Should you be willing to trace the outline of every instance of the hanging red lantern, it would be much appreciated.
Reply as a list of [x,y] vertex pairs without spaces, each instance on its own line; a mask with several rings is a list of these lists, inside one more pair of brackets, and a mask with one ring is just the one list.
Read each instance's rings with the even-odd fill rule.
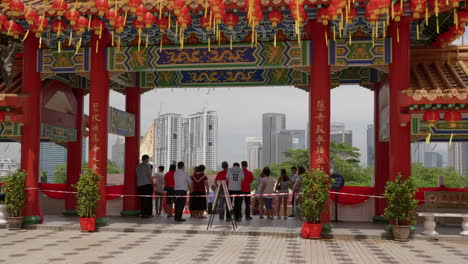
[[15,22],[12,28],[13,37],[16,39],[19,39],[20,36],[24,35],[25,32],[23,27],[20,25],[16,23]]
[[147,12],[144,17],[143,22],[145,23],[146,27],[147,28],[151,28],[152,25],[155,21],[155,17],[151,12]]
[[168,30],[169,25],[169,21],[167,17],[161,17],[161,18],[157,20],[157,24],[161,31],[162,32],[164,32],[167,28]]
[[211,29],[211,25],[209,17],[201,16],[199,22],[200,20],[200,25],[208,31],[212,30]]
[[109,21],[109,23],[112,27],[113,26],[116,20],[117,18],[118,20],[119,14],[116,10],[110,9],[106,11],[105,14],[106,19],[110,20]]
[[52,5],[52,6],[55,10],[57,15],[60,16],[62,16],[68,8],[68,3],[64,0],[55,0]]
[[283,15],[280,11],[276,10],[274,10],[270,12],[267,17],[270,22],[271,22],[273,27],[278,27],[276,26],[284,20],[284,16]]
[[80,18],[80,14],[77,10],[73,9],[69,10],[65,13],[65,15],[66,19],[69,20],[71,25],[75,25],[79,18]]
[[224,24],[226,24],[227,25],[229,30],[233,30],[235,25],[238,23],[238,16],[233,13],[227,13],[225,17],[224,18]]
[[345,8],[347,4],[347,0],[332,0],[332,4],[338,11],[339,9],[338,13],[341,13],[341,9]]
[[80,34],[84,33],[87,29],[88,28],[89,20],[85,17],[80,17],[78,21],[77,20],[76,29],[77,33]]
[[37,38],[41,38],[40,37],[44,30],[39,30],[37,26],[35,24],[31,24],[29,27],[29,31],[33,33],[34,33]]
[[143,18],[147,12],[147,9],[142,5],[140,5],[140,6],[136,8],[135,14],[136,14],[138,22],[139,21],[143,21]]
[[[327,9],[328,16],[329,16],[331,20],[336,20],[338,17],[338,12],[336,8],[334,6],[330,5]],[[323,24],[323,21],[322,22]]]
[[300,24],[304,23],[307,20],[308,16],[305,10],[305,9],[301,8],[303,9],[299,9],[299,16],[297,12],[298,11],[291,11],[291,15],[294,20],[295,20]]
[[123,32],[124,28],[125,24],[124,26],[125,21],[124,17],[120,16],[117,16],[119,17],[115,20],[114,27],[114,28],[117,34],[118,32],[119,34]]
[[7,31],[7,35],[9,36],[13,36],[13,29],[16,23],[14,21],[10,20],[6,21],[3,25],[4,30]]
[[29,8],[24,12],[24,16],[29,25],[33,24],[35,19],[39,16],[38,12],[33,9]]
[[36,18],[34,22],[38,28],[38,29],[43,30],[45,30],[48,25],[48,21],[46,17],[42,16],[38,16],[40,17]]
[[226,13],[225,10],[225,6],[222,2],[221,4],[219,4],[212,6],[213,19],[215,20],[216,24],[220,24]]
[[175,15],[179,15],[180,11],[185,5],[185,1],[183,0],[174,0],[173,7]]
[[410,5],[410,10],[413,14],[413,18],[415,18],[417,19],[422,17],[424,15],[421,15],[425,12],[426,6],[426,0],[411,0]]
[[130,6],[130,11],[133,12],[135,12],[138,6],[139,7],[141,4],[141,0],[129,0],[128,3],[129,8]]
[[450,128],[456,128],[457,126],[457,124],[456,123],[460,121],[462,118],[462,116],[460,112],[455,110],[451,110],[447,112],[446,112],[444,116],[444,120],[448,122],[450,124]]
[[394,20],[397,22],[399,22],[404,14],[404,8],[398,3],[393,5],[393,11],[392,15]]
[[20,13],[24,11],[24,5],[22,1],[18,0],[12,0],[10,1],[9,2],[9,6],[11,10],[13,16],[19,16]]
[[133,24],[134,28],[138,30],[139,31],[145,28],[145,25],[143,21],[140,21],[136,19],[134,21],[133,19]]
[[5,15],[1,14],[0,15],[0,29],[4,27],[2,26],[6,23],[4,22],[7,22],[7,17]]
[[91,27],[95,35],[100,35],[102,34],[102,30],[106,27],[105,26],[104,22],[100,19],[92,19],[91,23]]
[[55,20],[51,25],[51,29],[58,35],[62,34],[65,30],[67,26],[65,22],[61,20]]
[[423,120],[427,122],[429,126],[430,127],[434,127],[436,122],[440,120],[440,116],[438,112],[433,110],[428,110],[430,111],[425,111],[423,116]]
[[96,0],[95,2],[95,6],[98,11],[98,15],[102,17],[105,13],[108,9],[109,11],[109,5],[107,0]]

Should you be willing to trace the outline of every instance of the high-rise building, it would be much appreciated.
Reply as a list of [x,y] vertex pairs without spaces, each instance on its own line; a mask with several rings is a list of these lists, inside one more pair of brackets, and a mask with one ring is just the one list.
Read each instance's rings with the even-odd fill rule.
[[282,130],[276,131],[277,135],[275,137],[277,140],[276,144],[278,149],[277,156],[276,158],[278,163],[284,162],[288,158],[283,154],[287,151],[291,149],[305,149],[305,130],[287,130],[286,129]]
[[375,136],[374,131],[374,126],[373,124],[369,124],[367,128],[367,166],[374,166],[375,156],[374,137]]
[[437,152],[425,152],[424,155],[424,164],[423,162],[424,167],[431,168],[441,168],[442,166],[442,154],[441,154]]
[[4,159],[0,159],[0,177],[4,177],[9,176],[14,172],[17,170],[18,166],[16,162],[8,158]]
[[155,121],[156,129],[155,138],[156,136],[155,145],[156,150],[155,153],[155,166],[159,166],[161,165],[167,168],[172,164],[176,164],[177,162],[182,160],[182,148],[183,140],[182,125],[183,119],[180,114],[170,113],[169,113],[158,116]]
[[112,163],[113,161],[120,170],[124,169],[124,155],[125,157],[124,151],[125,153],[125,148],[124,141],[122,137],[117,137],[116,141],[112,146],[111,157]]
[[216,111],[203,111],[188,116],[188,118],[184,118],[182,126],[183,137],[182,142],[183,147],[182,150],[183,154],[182,157],[185,162],[187,167],[191,168],[203,164],[208,169],[213,170],[217,170],[218,160],[217,162],[218,154],[218,117]]
[[47,182],[53,182],[54,173],[57,167],[61,165],[65,165],[67,162],[67,152],[66,148],[62,146],[52,142],[40,142],[40,171],[45,171],[47,174]]
[[448,148],[448,166],[450,167],[454,167],[457,172],[464,176],[468,176],[468,142],[455,142],[450,146]]
[[262,165],[263,159],[262,138],[260,137],[248,137],[246,138],[247,148],[247,160],[249,167],[250,170],[259,169],[259,168],[263,168],[263,163]]
[[345,143],[350,146],[352,146],[352,131],[348,130],[345,130],[345,126],[344,123],[340,122],[331,122],[330,140],[334,141],[338,143]]
[[278,151],[279,151],[277,143],[278,141],[277,136],[279,135],[278,131],[286,129],[286,119],[285,114],[273,113],[264,113],[262,117],[262,135],[263,157],[263,164],[264,166],[275,163],[279,163],[278,156]]

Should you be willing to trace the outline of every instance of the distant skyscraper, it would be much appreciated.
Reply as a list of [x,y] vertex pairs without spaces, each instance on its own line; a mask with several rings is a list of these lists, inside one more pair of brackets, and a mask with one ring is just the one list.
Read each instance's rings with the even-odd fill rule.
[[411,143],[411,162],[414,163],[419,163],[424,164],[425,152],[430,150],[431,149],[430,144],[426,144],[425,142],[415,142]]
[[40,171],[45,171],[47,174],[47,182],[53,182],[53,178],[55,170],[58,166],[63,165],[67,163],[67,149],[55,143],[51,142],[40,142]]
[[278,131],[282,130],[286,128],[286,119],[285,114],[271,113],[265,113],[262,117],[262,135],[263,157],[263,165],[265,166],[269,164],[278,163],[278,144],[277,146],[278,138],[277,140]]
[[330,140],[334,141],[338,143],[345,143],[350,146],[352,146],[352,131],[348,130],[345,130],[345,126],[344,123],[340,122],[331,122]]
[[451,144],[453,145],[448,147],[448,166],[450,167],[454,167],[456,171],[460,173],[461,175],[468,176],[468,142],[455,142]]
[[170,164],[176,164],[177,162],[182,160],[182,146],[183,142],[182,125],[183,119],[181,115],[172,113],[166,113],[168,114],[161,115],[155,120],[156,126],[155,141],[156,149],[155,153],[156,159],[155,158],[156,163],[155,166],[164,166],[168,168]]
[[249,167],[250,170],[259,169],[259,168],[263,168],[263,163],[262,165],[263,159],[262,138],[260,137],[248,137],[246,138],[247,148],[247,160]]
[[0,177],[4,177],[12,175],[10,174],[17,170],[17,166],[16,162],[8,158],[9,159],[0,159]]
[[115,163],[118,168],[123,169],[124,169],[124,156],[125,148],[124,141],[122,137],[117,137],[116,141],[112,146],[112,155],[111,160]]
[[216,170],[218,163],[217,159],[218,157],[218,117],[216,111],[203,111],[188,116],[188,118],[184,118],[182,127],[183,133],[182,146],[183,155],[182,157],[186,164],[186,167],[191,168],[203,164],[207,169]]
[[277,158],[277,163],[280,163],[286,161],[287,157],[283,154],[287,151],[291,149],[305,149],[305,130],[287,130],[286,129],[282,130],[276,131],[277,135],[274,137],[278,140],[276,144],[278,149],[276,160]]
[[442,156],[440,153],[436,152],[425,152],[424,155],[424,167],[431,168],[441,168],[442,166]]
[[375,153],[374,140],[374,135],[375,137],[374,130],[374,125],[370,124],[367,128],[367,166],[374,166]]

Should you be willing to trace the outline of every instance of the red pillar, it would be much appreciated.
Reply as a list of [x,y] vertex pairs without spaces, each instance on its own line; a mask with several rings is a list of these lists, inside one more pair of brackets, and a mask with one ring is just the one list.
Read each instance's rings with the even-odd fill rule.
[[[374,157],[374,163],[375,185],[375,194],[381,196],[383,195],[385,188],[386,183],[389,178],[389,142],[379,141],[379,131],[381,126],[380,115],[380,106],[379,102],[381,87],[381,83],[376,84],[374,91]],[[382,216],[386,205],[385,199],[375,198],[375,216]],[[375,221],[379,221],[379,219],[375,219]]]
[[[389,66],[389,77],[390,117],[390,140],[389,149],[390,153],[389,162],[389,179],[392,180],[400,173],[405,177],[410,176],[411,172],[410,127],[409,116],[401,113],[402,108],[407,106],[408,97],[401,92],[410,86],[410,17],[402,17],[401,22],[392,22],[389,28],[389,35],[392,39],[392,62]],[[399,42],[396,40],[399,32]]]
[[[309,163],[310,169],[316,169],[323,170],[325,173],[330,174],[330,95],[331,91],[330,76],[330,67],[328,63],[328,48],[326,42],[325,34],[328,28],[315,20],[309,20],[307,27],[310,36],[312,36],[312,64],[310,70],[309,109],[309,144],[310,158]],[[327,204],[327,212],[322,215],[322,223],[330,223],[329,201]]]
[[140,131],[140,114],[141,108],[140,91],[140,87],[130,87],[126,89],[126,112],[131,113],[135,115],[135,135],[132,137],[125,137],[125,163],[124,186],[124,194],[129,196],[125,196],[123,200],[123,210],[121,213],[122,216],[138,216],[140,212],[139,209],[139,202],[137,197],[131,195],[137,194],[136,187],[137,189],[136,168],[139,162]]
[[[68,192],[75,192],[76,190],[73,186],[79,179],[81,174],[82,168],[82,159],[83,117],[84,100],[83,95],[83,90],[78,88],[73,89],[77,103],[76,116],[76,142],[69,142],[67,145],[67,167],[66,190]],[[65,201],[65,211],[63,212],[64,216],[76,216],[76,194],[72,193],[67,193]]]
[[107,225],[106,210],[106,196],[107,174],[108,138],[108,126],[109,88],[109,77],[108,72],[105,67],[105,49],[109,41],[108,31],[104,30],[101,38],[93,32],[91,40],[91,66],[90,79],[89,114],[90,118],[89,123],[89,168],[102,177],[99,183],[100,197],[96,214],[98,226]]
[[41,106],[41,79],[36,67],[37,63],[37,52],[40,41],[31,33],[24,42],[23,73],[23,77],[22,81],[23,87],[23,93],[29,95],[23,109],[25,118],[21,142],[21,167],[27,174],[25,181],[26,195],[25,207],[23,211],[24,219],[24,224],[36,224],[40,222],[40,217],[38,197],[39,164],[40,146]]

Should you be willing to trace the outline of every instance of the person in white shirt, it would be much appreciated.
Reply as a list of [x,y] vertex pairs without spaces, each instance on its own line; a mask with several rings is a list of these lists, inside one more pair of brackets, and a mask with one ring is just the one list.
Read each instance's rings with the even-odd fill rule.
[[178,162],[177,165],[178,170],[175,172],[174,177],[175,186],[174,189],[174,195],[176,195],[175,208],[175,221],[178,222],[187,221],[182,218],[183,211],[186,203],[186,198],[188,189],[191,184],[191,180],[189,174],[183,170],[186,168],[184,162]]
[[263,170],[264,177],[262,181],[262,189],[261,194],[263,195],[263,199],[266,210],[266,213],[267,219],[273,219],[273,207],[272,203],[273,201],[273,197],[274,196],[268,195],[273,193],[274,192],[275,180],[271,175],[271,171],[270,171],[269,167],[265,167]]
[[152,213],[152,199],[151,197],[153,189],[152,184],[152,168],[149,162],[149,155],[142,155],[142,162],[138,164],[136,168],[137,182],[137,187],[138,195],[140,195],[141,215],[139,215],[143,218],[147,218],[151,217]]
[[159,166],[158,168],[158,172],[156,172],[153,176],[153,182],[154,190],[156,195],[155,204],[155,214],[159,216],[161,215],[162,208],[163,203],[164,189],[164,166]]
[[[240,168],[240,164],[238,163],[234,163],[232,168],[229,169],[227,173],[228,187],[229,193],[230,195],[237,194],[241,194],[241,184],[244,178],[244,173],[242,169]],[[234,202],[234,213],[236,221],[236,222],[240,222],[242,218],[241,210],[242,206],[242,197],[235,197]],[[231,203],[232,201],[233,200],[231,196]]]

